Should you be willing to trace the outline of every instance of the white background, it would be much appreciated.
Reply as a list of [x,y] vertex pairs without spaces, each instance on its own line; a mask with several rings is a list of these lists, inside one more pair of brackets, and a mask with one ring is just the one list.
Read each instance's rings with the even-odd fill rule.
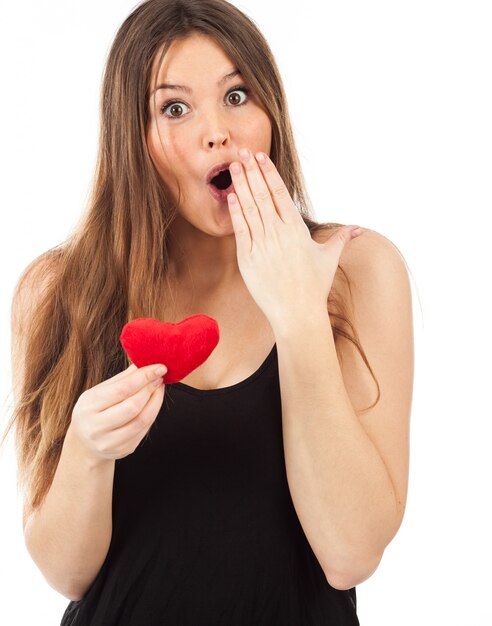
[[[410,478],[407,508],[403,523],[374,575],[357,588],[359,620],[363,626],[474,626],[492,624],[490,514],[491,474],[491,378],[490,231],[492,143],[492,25],[489,2],[438,0],[347,2],[249,0],[235,4],[253,18],[269,41],[285,83],[297,144],[317,219],[366,226],[386,235],[400,249],[409,265],[413,287],[416,361],[414,399],[412,408]],[[64,240],[85,206],[95,162],[98,126],[98,98],[104,62],[117,29],[136,3],[123,1],[25,0],[21,2],[2,2],[0,31],[1,59],[0,135],[2,143],[1,217],[0,379],[1,425],[3,430],[11,407],[10,308],[13,286],[24,267],[42,252]],[[15,487],[13,437],[0,455],[1,521],[0,546],[0,623],[6,626],[33,624],[48,626],[58,625],[68,600],[49,587],[24,547],[21,523],[21,502]]]

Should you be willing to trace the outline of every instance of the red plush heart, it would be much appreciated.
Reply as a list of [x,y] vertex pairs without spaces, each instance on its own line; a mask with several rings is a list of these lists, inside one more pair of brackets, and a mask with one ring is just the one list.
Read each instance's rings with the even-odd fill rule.
[[125,324],[120,335],[120,342],[134,364],[138,367],[160,363],[164,364],[168,370],[164,376],[164,383],[169,384],[179,381],[204,362],[219,343],[219,328],[216,320],[206,315],[198,314],[184,319],[177,323],[167,323],[151,318],[137,318]]

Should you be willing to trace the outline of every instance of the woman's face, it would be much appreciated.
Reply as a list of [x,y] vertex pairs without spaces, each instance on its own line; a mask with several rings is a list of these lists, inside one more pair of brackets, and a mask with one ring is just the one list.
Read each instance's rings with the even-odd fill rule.
[[[204,35],[194,33],[185,39],[174,41],[163,61],[157,81],[158,86],[163,83],[184,86],[190,90],[161,88],[149,97],[150,119],[147,134],[147,143],[153,162],[177,201],[178,189],[172,169],[181,187],[180,215],[197,228],[210,234],[217,234],[217,228],[225,225],[233,232],[227,201],[219,201],[212,196],[206,182],[207,174],[212,167],[223,162],[239,161],[239,150],[244,146],[255,152],[260,151],[270,154],[272,125],[267,114],[260,106],[254,95],[236,87],[245,84],[240,74],[223,79],[237,68],[215,40]],[[159,57],[158,52],[153,64],[151,82],[153,90]]]

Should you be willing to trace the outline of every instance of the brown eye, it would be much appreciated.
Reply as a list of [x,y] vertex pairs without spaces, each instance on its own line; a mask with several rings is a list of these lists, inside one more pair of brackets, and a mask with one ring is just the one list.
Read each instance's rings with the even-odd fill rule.
[[[187,114],[183,111],[183,106],[186,107],[188,106],[181,101],[174,100],[165,103],[160,109],[160,114],[170,119],[179,119]],[[230,104],[235,107],[241,106],[247,103],[249,96],[249,89],[244,86],[236,86],[227,93],[226,97]],[[241,97],[239,96],[239,92],[243,92],[246,96],[246,99],[241,101]]]
[[249,91],[249,90],[244,87],[239,88],[238,86],[228,93],[228,99],[231,104],[236,105],[241,105],[245,103],[244,100],[242,103],[239,95],[238,97],[238,92],[244,92],[248,97]]
[[171,116],[175,117],[179,115],[174,115],[174,112],[177,112],[181,111],[182,113],[182,109],[181,105],[177,104],[175,104],[170,108],[170,112]]
[[183,116],[180,112],[183,112],[183,105],[185,104],[178,101],[175,101],[164,104],[160,110],[163,115],[168,108],[170,113],[168,116],[166,113],[166,117],[169,117],[177,119]]

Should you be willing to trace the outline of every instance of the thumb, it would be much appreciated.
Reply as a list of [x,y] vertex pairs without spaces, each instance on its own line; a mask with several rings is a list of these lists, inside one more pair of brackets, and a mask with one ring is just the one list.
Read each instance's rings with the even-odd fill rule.
[[358,226],[352,226],[354,225],[346,227],[349,232],[349,240],[350,240],[364,233],[364,229],[362,227]]
[[355,225],[337,227],[330,238],[322,245],[324,248],[330,259],[336,258],[338,264],[339,262],[345,247],[350,241],[364,233],[364,229]]
[[364,230],[360,227],[356,225],[350,225],[348,226],[338,227],[333,235],[326,243],[329,244],[329,247],[334,247],[338,253],[342,253],[343,249],[347,243],[359,235],[363,234]]

